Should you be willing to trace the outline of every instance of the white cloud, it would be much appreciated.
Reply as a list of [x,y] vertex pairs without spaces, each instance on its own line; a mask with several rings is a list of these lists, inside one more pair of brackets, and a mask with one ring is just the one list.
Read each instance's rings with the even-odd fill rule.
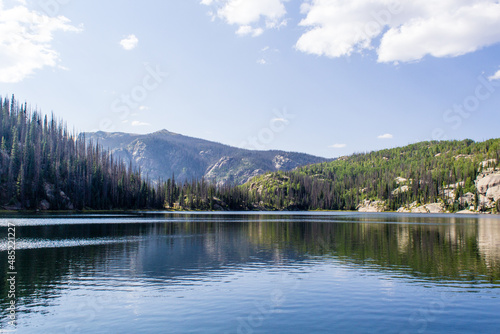
[[500,80],[500,70],[498,71],[493,75],[487,78],[491,81],[498,80]]
[[132,120],[131,125],[135,127],[140,126],[150,126],[151,124],[149,123],[137,121],[133,121]]
[[26,7],[24,1],[17,1],[19,5],[6,9],[2,0],[0,0],[0,82],[9,83],[14,83],[19,82],[32,74],[37,70],[47,67],[58,67],[60,62],[59,53],[52,48],[53,35],[56,31],[73,32],[80,32],[82,28],[71,25],[70,20],[63,16],[53,17],[46,16],[30,10]]
[[392,139],[393,137],[393,135],[388,133],[382,135],[380,135],[376,138],[381,139]]
[[[500,3],[496,0],[414,0],[410,1],[378,0],[310,0],[302,5],[301,10],[306,16],[299,25],[310,28],[297,41],[296,48],[303,52],[331,57],[350,56],[352,53],[375,49],[378,55],[378,62],[404,62],[417,61],[428,55],[436,57],[454,57],[475,51],[486,46],[500,42]],[[374,45],[380,38],[380,45]]]
[[149,107],[142,105],[140,106],[139,107],[140,112],[141,111],[145,111],[149,110]]
[[120,41],[119,44],[126,50],[131,50],[137,47],[139,41],[137,37],[133,34],[130,35]]
[[243,36],[248,35],[252,35],[252,37],[256,37],[262,34],[265,31],[261,28],[252,28],[251,26],[247,25],[243,26],[240,26],[239,28],[236,32],[237,35]]
[[261,65],[266,65],[267,63],[267,61],[263,58],[259,59],[258,58],[257,63]]
[[343,144],[338,143],[334,144],[328,147],[333,148],[338,148],[336,149],[340,148],[344,148],[348,145],[344,144]]
[[229,24],[238,26],[236,33],[239,35],[250,35],[254,37],[261,35],[265,29],[279,28],[287,24],[283,18],[286,14],[284,3],[289,0],[202,0],[201,4],[214,7],[213,15],[218,17]]

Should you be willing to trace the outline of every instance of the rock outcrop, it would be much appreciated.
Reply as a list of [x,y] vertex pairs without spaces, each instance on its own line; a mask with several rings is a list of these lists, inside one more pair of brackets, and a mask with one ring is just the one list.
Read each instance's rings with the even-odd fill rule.
[[490,174],[482,177],[480,176],[478,177],[476,185],[478,192],[485,195],[489,188],[495,187],[500,185],[500,172],[498,173]]
[[484,211],[495,207],[495,205],[500,199],[500,171],[488,171],[480,174],[476,180],[476,186],[479,196],[478,211]]
[[410,213],[443,213],[445,212],[445,208],[443,204],[441,203],[434,203],[422,205],[417,205],[417,203],[413,202],[408,208],[404,207],[399,208],[397,212]]
[[462,211],[458,211],[457,214],[475,214],[478,213],[470,210],[460,210]]
[[405,185],[400,187],[399,187],[392,191],[392,195],[395,196],[399,194],[400,193],[404,193],[409,191],[409,186]]
[[138,134],[95,132],[82,134],[87,141],[97,142],[112,153],[115,158],[123,160],[125,164],[140,168],[143,177],[147,177],[154,182],[159,179],[166,180],[174,175],[177,181],[190,181],[194,179],[202,179],[222,185],[228,184],[237,185],[243,184],[256,175],[260,175],[267,171],[289,171],[300,166],[328,161],[329,159],[294,152],[250,150],[233,147],[217,143],[173,133],[166,130],[162,130],[154,133],[142,135]]
[[491,201],[496,202],[499,200],[500,200],[500,186],[496,186],[489,188],[487,192],[486,193],[486,198]]
[[360,212],[382,212],[386,211],[386,205],[385,201],[375,201],[365,200],[363,203],[358,206],[357,210]]

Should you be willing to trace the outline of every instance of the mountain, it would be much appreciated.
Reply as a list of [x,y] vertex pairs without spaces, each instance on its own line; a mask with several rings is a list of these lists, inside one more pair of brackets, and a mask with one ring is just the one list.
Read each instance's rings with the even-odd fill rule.
[[327,159],[306,154],[277,151],[255,151],[242,149],[204,140],[181,135],[164,130],[144,135],[137,134],[97,132],[83,134],[87,141],[97,143],[109,151],[117,158],[121,158],[124,162],[140,169],[143,176],[148,176],[150,180],[155,181],[159,179],[165,180],[175,175],[175,180],[180,181],[204,178],[208,181],[214,181],[218,184],[242,184],[254,177],[269,171],[288,171],[300,166],[328,161]]
[[[422,213],[457,212],[469,213],[474,212],[500,213],[500,138],[477,143],[471,140],[422,142],[402,147],[343,157],[333,161],[304,154],[278,151],[250,151],[172,133],[165,130],[145,135],[100,132],[80,135],[71,134],[61,121],[28,110],[27,103],[20,105],[14,100],[0,98],[0,208],[11,210],[34,209],[46,210],[69,209],[161,209],[184,210],[357,210],[365,212],[393,211]],[[169,177],[173,174],[177,177],[175,181]],[[135,167],[141,168],[143,177]],[[248,181],[240,186],[230,186]]]
[[367,212],[394,211],[405,212],[456,212],[462,210],[466,213],[473,212],[500,212],[500,139],[492,139],[482,142],[475,142],[471,140],[422,142],[402,147],[340,158],[334,161],[301,167],[293,171],[268,173],[254,178],[243,186],[251,198],[258,198],[261,205],[267,208],[280,209],[300,209],[357,210]]

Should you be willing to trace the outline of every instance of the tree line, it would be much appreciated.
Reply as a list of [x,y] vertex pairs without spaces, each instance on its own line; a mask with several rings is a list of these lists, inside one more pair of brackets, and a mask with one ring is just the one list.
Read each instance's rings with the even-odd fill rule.
[[[385,201],[389,210],[396,210],[403,206],[408,206],[412,203],[423,204],[443,201],[449,211],[456,211],[468,205],[477,205],[477,203],[462,203],[458,199],[466,193],[473,193],[476,202],[478,195],[474,182],[479,173],[486,169],[500,167],[500,139],[493,139],[483,142],[475,142],[471,140],[422,142],[402,147],[343,157],[331,162],[310,165],[288,172],[276,172],[257,177],[245,186],[251,192],[263,199],[266,204],[277,209],[296,208],[304,210],[322,209],[329,210],[355,210],[365,199]],[[449,199],[449,189],[453,189],[454,197]],[[483,166],[484,161],[488,162]]]
[[[456,141],[424,142],[403,147],[343,157],[334,161],[306,166],[287,172],[268,173],[257,177],[242,186],[220,185],[201,179],[177,182],[174,175],[166,180],[151,180],[141,174],[141,170],[116,158],[98,144],[68,130],[66,125],[52,114],[50,118],[30,109],[26,103],[19,104],[13,95],[11,99],[0,97],[0,206],[5,208],[24,209],[78,210],[143,209],[212,210],[354,210],[365,200],[384,200],[391,211],[414,202],[427,203],[442,201],[454,212],[465,205],[458,199],[469,191],[477,197],[474,181],[482,169],[500,167],[500,138],[477,143],[471,140]],[[455,185],[455,197],[451,201],[445,191],[451,185]],[[484,166],[480,163],[488,159],[492,160]]]
[[237,210],[242,208],[242,190],[234,187],[220,187],[202,180],[177,183],[174,176],[167,180],[150,180],[141,176],[141,171],[130,164],[126,165],[96,143],[86,141],[85,137],[69,131],[66,125],[52,114],[50,118],[28,108],[27,103],[19,104],[13,95],[11,99],[0,97],[0,205],[6,208],[23,209],[88,209],[99,210],[122,209],[159,209],[168,208],[208,210],[216,208]]

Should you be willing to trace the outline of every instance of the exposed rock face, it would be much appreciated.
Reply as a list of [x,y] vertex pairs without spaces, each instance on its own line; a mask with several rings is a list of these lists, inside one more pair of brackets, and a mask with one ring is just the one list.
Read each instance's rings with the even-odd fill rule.
[[408,180],[408,179],[400,177],[397,177],[395,180],[395,181],[398,185],[403,183],[403,184],[407,182]]
[[249,181],[254,177],[264,173],[264,169],[251,169],[246,166],[251,163],[245,158],[240,160],[225,156],[227,157],[223,157],[212,166],[210,166],[205,174],[205,178],[210,181],[215,181],[219,185],[223,185],[228,183],[233,184],[245,183]]
[[399,187],[395,189],[392,191],[392,195],[395,196],[401,193],[404,193],[409,191],[409,185],[412,184],[412,180],[411,179],[409,180],[405,178],[401,177],[396,177],[394,180],[395,182]]
[[485,210],[483,209],[488,209],[492,207],[492,205],[491,201],[486,198],[487,197],[479,193],[478,202],[478,211]]
[[399,208],[397,212],[410,213],[444,213],[445,211],[444,205],[441,203],[433,203],[419,206],[418,207],[416,202],[413,202],[410,206],[409,208],[403,207]]
[[406,186],[403,186],[399,187],[392,191],[392,195],[398,195],[400,193],[408,192],[409,188],[409,187],[405,185]]
[[363,204],[360,204],[357,208],[359,212],[382,212],[386,211],[386,206],[385,201],[375,201],[365,200]]
[[243,184],[253,177],[262,174],[266,171],[287,171],[300,166],[328,161],[329,160],[305,154],[280,151],[252,151],[173,133],[166,130],[162,130],[157,132],[145,135],[122,133],[110,133],[100,132],[84,134],[87,141],[97,142],[112,153],[115,158],[122,159],[127,165],[131,163],[134,167],[140,167],[142,174],[154,182],[159,179],[166,180],[174,175],[176,181],[180,181],[205,178],[205,180],[221,184]]
[[460,210],[462,211],[458,211],[457,214],[476,214],[476,212],[469,210]]
[[489,188],[486,194],[486,198],[494,202],[498,201],[500,198],[500,186],[496,186]]
[[420,206],[415,208],[410,209],[410,212],[413,213],[429,213],[428,210],[426,210],[424,206]]
[[489,188],[491,188],[500,185],[500,173],[494,173],[496,174],[491,174],[481,178],[478,177],[478,178],[476,186],[478,190],[478,192],[482,194],[486,194]]
[[476,181],[476,187],[479,193],[479,205],[478,210],[480,211],[493,208],[498,200],[500,200],[500,172],[496,172],[492,173],[491,172],[487,172],[479,175]]
[[497,164],[497,160],[495,159],[488,159],[490,160],[486,160],[480,163],[480,166],[483,168],[487,168],[491,166],[495,166]]
[[229,168],[229,165],[234,162],[234,159],[230,159],[232,158],[225,156],[221,158],[214,164],[215,165],[209,167],[207,173],[206,171],[206,176],[210,178],[219,170],[225,168]]
[[463,159],[473,159],[474,156],[472,155],[460,154],[456,156],[455,157],[456,160]]
[[444,207],[445,206],[441,203],[432,203],[424,206],[426,210],[430,213],[441,213],[445,212]]
[[[465,183],[464,181],[453,184],[451,184],[444,186],[443,190],[442,190],[448,204],[451,205],[455,202],[456,198],[457,190],[460,187],[464,187]],[[459,199],[460,202],[463,199]],[[473,202],[469,202],[467,203],[471,203]],[[465,198],[464,201],[465,203]]]
[[469,206],[474,204],[475,196],[473,193],[469,192],[463,195],[463,196],[459,198],[460,205],[465,206],[468,204]]

